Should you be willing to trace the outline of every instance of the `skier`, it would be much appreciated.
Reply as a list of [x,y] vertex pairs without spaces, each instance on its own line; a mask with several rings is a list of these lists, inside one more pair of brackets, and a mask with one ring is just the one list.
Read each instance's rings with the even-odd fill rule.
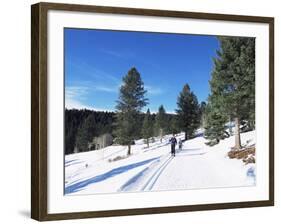
[[175,156],[175,147],[177,143],[177,141],[175,137],[175,135],[172,135],[174,136],[170,139],[171,145],[171,155],[174,156]]
[[182,140],[180,138],[179,143],[179,148],[181,151],[182,147]]

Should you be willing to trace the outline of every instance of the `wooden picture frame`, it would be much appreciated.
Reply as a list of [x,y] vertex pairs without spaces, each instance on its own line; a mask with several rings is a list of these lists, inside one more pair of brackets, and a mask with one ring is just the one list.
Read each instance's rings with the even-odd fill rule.
[[[238,208],[269,206],[274,206],[274,18],[267,17],[232,15],[175,11],[129,8],[66,4],[48,3],[39,3],[31,6],[31,26],[32,30],[31,35],[32,42],[31,49],[31,57],[32,61],[31,66],[31,133],[32,137],[31,142],[31,153],[32,157],[31,170],[31,218],[41,221],[67,219],[74,219],[100,217],[135,215],[178,212]],[[143,16],[173,18],[182,18],[206,20],[215,21],[242,22],[265,24],[269,25],[269,109],[269,119],[268,123],[269,127],[269,161],[268,200],[244,201],[240,202],[220,203],[189,205],[139,208],[76,212],[52,213],[48,213],[48,129],[48,121],[47,117],[48,109],[48,57],[47,53],[48,45],[48,13],[50,10],[55,11],[78,12]]]

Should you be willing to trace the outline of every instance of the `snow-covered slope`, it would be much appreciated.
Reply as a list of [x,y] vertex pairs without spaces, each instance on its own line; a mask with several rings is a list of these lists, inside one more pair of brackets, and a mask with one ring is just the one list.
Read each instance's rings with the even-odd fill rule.
[[[193,139],[184,142],[182,150],[177,149],[176,157],[171,157],[169,140],[171,136],[167,134],[161,143],[158,138],[148,149],[142,140],[138,140],[132,147],[132,156],[126,157],[128,147],[122,146],[110,146],[100,150],[69,155],[65,157],[65,194],[81,194],[110,193],[126,191],[152,191],[167,190],[190,189],[243,186],[250,186],[255,185],[255,164],[244,165],[241,160],[227,158],[227,153],[234,144],[233,136],[222,141],[217,145],[210,147],[205,144],[206,140],[200,135]],[[255,130],[241,135],[242,144],[255,144]],[[178,140],[184,137],[183,132],[177,136]]]

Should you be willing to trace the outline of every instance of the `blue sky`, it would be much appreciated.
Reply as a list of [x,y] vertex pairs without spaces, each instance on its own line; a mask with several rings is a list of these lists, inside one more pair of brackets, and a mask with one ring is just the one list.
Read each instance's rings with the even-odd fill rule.
[[159,106],[163,104],[167,112],[175,112],[177,98],[185,83],[189,84],[191,89],[198,98],[199,102],[206,100],[209,93],[209,81],[213,64],[212,58],[216,55],[216,51],[219,47],[219,43],[215,36],[171,34],[98,30],[76,29],[65,28],[64,34],[65,42],[65,104],[66,108],[75,108],[79,109],[86,108],[90,109],[114,111],[118,94],[119,87],[122,83],[122,77],[127,74],[128,70],[133,67],[137,68],[141,75],[144,85],[147,90],[147,98],[149,98],[149,105],[143,109],[145,111],[148,107],[153,112],[157,111]]

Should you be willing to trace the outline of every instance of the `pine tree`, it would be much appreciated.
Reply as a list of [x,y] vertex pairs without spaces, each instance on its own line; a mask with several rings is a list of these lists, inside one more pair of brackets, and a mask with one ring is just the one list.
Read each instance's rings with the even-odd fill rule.
[[76,141],[76,152],[82,152],[87,151],[89,150],[88,145],[92,140],[94,135],[95,135],[96,125],[94,114],[89,114],[89,116],[87,117],[79,128],[77,132]]
[[200,104],[200,110],[199,108],[200,114],[200,118],[201,116],[200,121],[200,126],[203,127],[205,126],[206,122],[206,107],[207,105],[205,101],[202,101]]
[[145,98],[146,90],[144,89],[144,85],[140,75],[136,68],[131,68],[128,72],[123,78],[123,83],[120,89],[119,98],[117,101],[116,110],[117,108],[117,128],[116,132],[117,138],[121,145],[128,145],[128,155],[132,154],[131,153],[131,146],[135,137],[137,136],[137,131],[138,123],[136,120],[136,118],[139,114],[142,108],[148,104],[148,100],[149,99]]
[[235,144],[234,149],[241,149],[240,126],[242,120],[246,119],[254,125],[255,109],[255,42],[254,38],[234,37],[220,37],[220,49],[217,53],[217,58],[214,59],[214,69],[212,73],[212,78],[210,82],[212,98],[215,98],[221,102],[220,112],[234,119],[235,123]]
[[239,63],[241,66],[241,73],[245,74],[244,81],[244,85],[246,85],[242,89],[244,95],[243,100],[245,103],[245,108],[243,112],[242,119],[240,120],[246,121],[249,130],[253,130],[255,127],[255,39],[253,38],[248,38],[245,40],[245,44],[241,46],[241,53],[239,59]]
[[148,109],[145,116],[143,123],[142,130],[142,135],[145,140],[147,144],[147,147],[149,147],[149,139],[152,137],[153,133],[153,124],[151,118],[150,110]]
[[176,134],[180,132],[180,127],[179,120],[177,115],[175,115],[172,117],[171,124],[171,130],[172,134]]
[[167,117],[165,109],[163,105],[161,105],[158,110],[158,113],[156,115],[156,135],[159,136],[160,136],[160,142],[162,142],[163,135],[166,134],[167,121]]
[[226,136],[225,125],[227,121],[227,116],[220,112],[221,111],[220,107],[219,102],[215,102],[215,100],[210,97],[209,96],[209,101],[205,109],[205,119],[206,117],[205,124],[204,129],[205,129],[204,133],[204,137],[210,140],[207,144],[212,146],[219,143],[220,140],[225,138]]
[[195,130],[199,127],[200,123],[200,115],[198,101],[196,96],[190,89],[189,85],[185,84],[182,91],[181,91],[179,96],[177,102],[178,109],[176,111],[179,117],[180,122],[181,124],[181,128],[185,133],[185,140],[186,140],[194,135]]

